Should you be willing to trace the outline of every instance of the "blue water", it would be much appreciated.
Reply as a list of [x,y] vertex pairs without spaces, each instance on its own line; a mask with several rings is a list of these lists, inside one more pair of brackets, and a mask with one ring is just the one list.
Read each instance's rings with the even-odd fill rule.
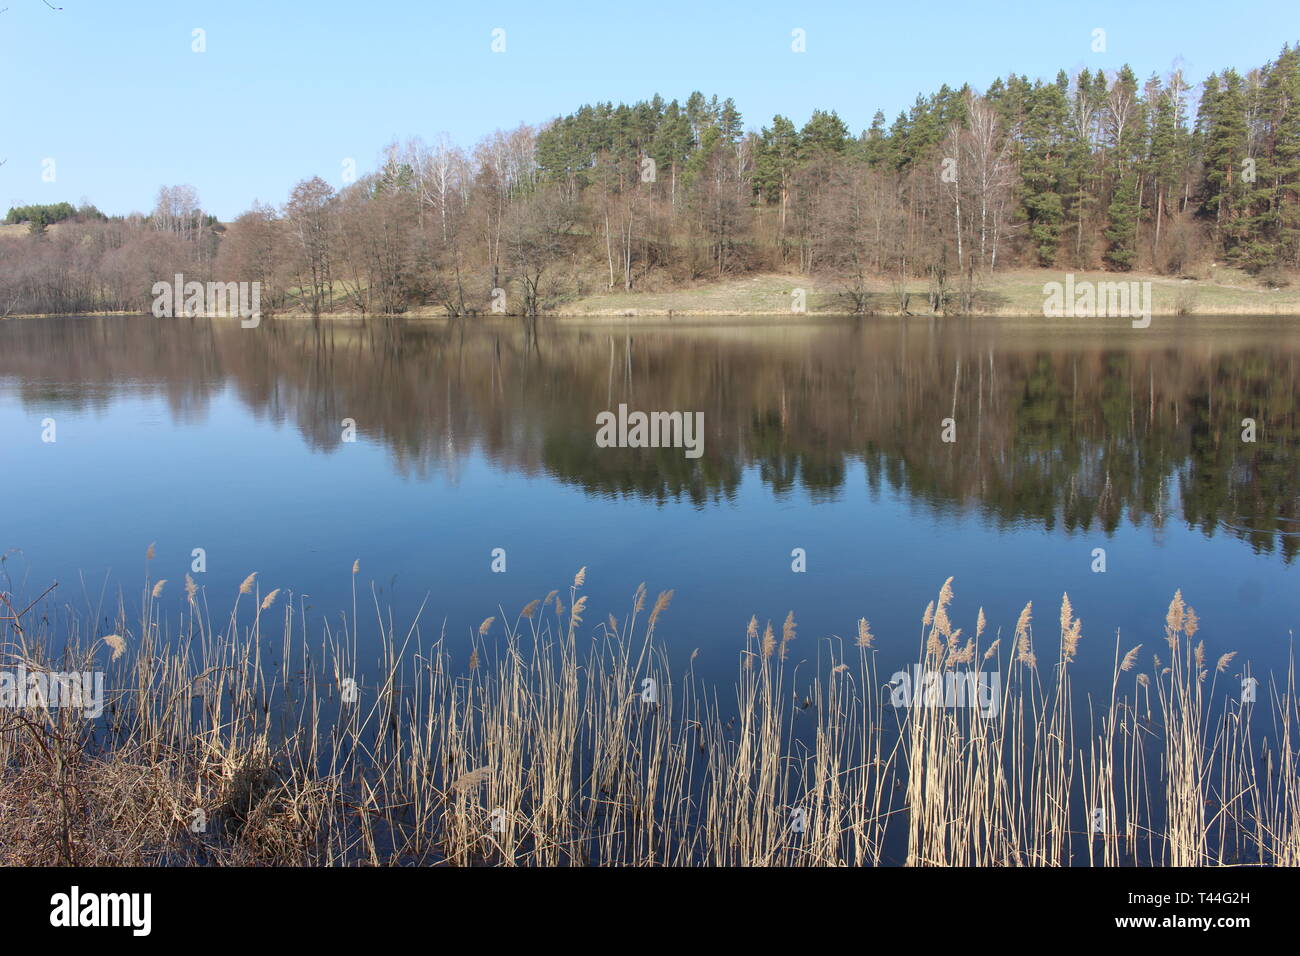
[[[376,633],[374,602],[404,631],[423,603],[423,632],[466,636],[490,615],[509,618],[586,567],[587,626],[627,614],[636,585],[675,592],[658,632],[679,664],[697,648],[696,672],[722,682],[734,674],[750,615],[777,628],[791,609],[799,626],[793,658],[812,658],[825,637],[853,638],[859,616],[870,620],[884,672],[915,659],[922,612],[949,575],[955,577],[954,623],[973,636],[979,607],[1008,640],[1022,606],[1032,600],[1040,661],[1054,661],[1061,594],[1067,591],[1084,633],[1076,676],[1108,687],[1118,633],[1121,654],[1141,642],[1145,666],[1162,649],[1164,612],[1176,588],[1197,611],[1210,657],[1234,650],[1233,674],[1249,662],[1256,672],[1283,665],[1300,608],[1296,564],[1281,554],[1286,515],[1247,513],[1250,498],[1235,490],[1235,522],[1276,518],[1272,550],[1222,529],[1191,527],[1180,512],[1186,461],[1171,455],[1162,520],[1123,511],[1115,529],[1073,530],[1015,511],[1017,494],[1003,494],[997,507],[962,485],[970,446],[932,444],[933,462],[917,462],[915,437],[886,448],[888,436],[920,427],[865,400],[852,428],[786,440],[843,470],[830,487],[775,487],[750,424],[762,411],[706,381],[765,368],[803,368],[802,376],[843,374],[900,344],[897,329],[878,331],[863,356],[839,356],[846,329],[830,324],[746,340],[735,328],[638,331],[637,380],[624,392],[605,365],[605,338],[616,337],[622,371],[625,329],[543,329],[541,354],[496,369],[496,342],[517,343],[517,330],[472,329],[456,340],[443,323],[397,325],[395,357],[334,361],[335,373],[308,370],[319,344],[291,323],[273,351],[227,327],[214,339],[206,321],[168,331],[168,348],[151,353],[152,319],[28,320],[0,324],[0,434],[6,591],[33,596],[57,580],[57,601],[89,614],[111,612],[119,591],[137,608],[147,572],[179,610],[193,548],[206,551],[207,572],[192,574],[218,617],[229,608],[241,580],[254,571],[262,594],[277,587],[307,610],[311,628],[352,608],[353,560],[360,560],[362,661]],[[638,479],[654,484],[656,470],[624,449],[589,450],[605,395],[655,409],[693,389],[712,395],[703,467],[732,475],[701,495],[632,493],[591,486],[591,470],[561,467],[547,445],[569,443],[603,463],[627,454]],[[1077,348],[1084,357],[1125,352],[1125,342],[1065,345],[976,330],[964,376],[971,383],[977,363]],[[1295,353],[1241,342],[1239,327],[1203,336],[1214,356],[1249,368],[1259,361],[1287,407]],[[865,461],[941,470],[954,453],[953,488],[918,493],[908,483],[870,482]],[[1132,457],[1161,457],[1178,438],[1181,423],[1136,430]],[[835,403],[811,388],[786,394],[786,413],[816,424]],[[878,371],[868,394],[915,389],[905,362]],[[586,349],[598,403],[583,405],[582,356],[576,373],[557,358]],[[924,356],[952,331],[908,331],[906,348]],[[458,395],[435,415],[401,399],[427,393]],[[356,442],[338,438],[350,401],[358,407]],[[1270,453],[1295,475],[1295,447],[1279,443]],[[1178,396],[1180,421],[1199,396],[1192,382]],[[1094,547],[1106,549],[1106,573],[1092,571]],[[1010,441],[983,454],[1031,454]],[[794,548],[806,549],[807,572],[792,571]],[[57,421],[57,441],[40,440],[47,416]],[[494,548],[506,550],[506,572],[492,572]],[[1296,483],[1277,492],[1294,507]],[[1168,372],[1188,375],[1177,357]]]

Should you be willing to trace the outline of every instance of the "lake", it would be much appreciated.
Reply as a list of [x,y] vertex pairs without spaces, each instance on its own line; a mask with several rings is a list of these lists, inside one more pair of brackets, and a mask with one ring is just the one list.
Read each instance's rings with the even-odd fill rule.
[[[953,621],[973,634],[978,608],[1006,637],[1029,600],[1051,643],[1063,591],[1084,623],[1076,680],[1109,682],[1116,641],[1158,651],[1166,608],[1176,588],[1197,611],[1210,654],[1239,651],[1231,670],[1281,667],[1298,614],[1300,325],[1287,318],[1165,318],[1135,330],[1124,320],[890,319],[544,320],[531,331],[515,320],[267,320],[248,330],[236,320],[81,317],[0,321],[0,459],[4,471],[3,590],[33,597],[56,580],[60,602],[93,614],[123,599],[138,608],[151,542],[150,576],[167,579],[175,605],[199,548],[207,570],[192,574],[214,608],[226,608],[251,571],[262,589],[291,591],[313,622],[351,612],[354,560],[365,605],[378,604],[403,630],[423,604],[421,630],[468,636],[487,616],[509,617],[587,567],[588,625],[627,613],[637,584],[676,592],[657,632],[678,664],[696,651],[696,672],[730,683],[752,614],[779,627],[791,610],[798,625],[792,656],[813,658],[823,637],[855,635],[859,617],[869,618],[884,673],[915,660],[923,609],[954,576]],[[619,408],[703,413],[703,454],[691,459],[682,448],[598,447],[596,416]],[[361,642],[378,632],[372,612],[360,617]]]

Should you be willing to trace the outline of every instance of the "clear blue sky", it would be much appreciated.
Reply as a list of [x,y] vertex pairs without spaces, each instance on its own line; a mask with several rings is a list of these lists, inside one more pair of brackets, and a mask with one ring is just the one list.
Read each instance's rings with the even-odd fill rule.
[[[353,157],[362,172],[373,168],[386,142],[446,132],[463,147],[495,129],[539,122],[595,100],[633,101],[656,93],[683,99],[694,89],[734,97],[748,126],[757,129],[779,111],[802,124],[813,108],[836,109],[856,134],[882,108],[890,120],[920,94],[969,81],[979,89],[1011,71],[1049,79],[1061,68],[1133,66],[1140,79],[1180,63],[1192,83],[1224,67],[1252,68],[1300,38],[1300,5],[1293,0],[1086,3],[884,2],[715,2],[475,3],[231,0],[53,0],[64,8],[54,13],[39,0],[0,0],[0,117],[0,204],[90,199],[108,214],[149,209],[160,184],[191,183],[207,209],[228,220],[257,199],[279,205],[296,181],[316,174],[339,186],[344,158]],[[807,53],[791,53],[792,29],[806,30]],[[1107,52],[1092,53],[1092,29],[1106,29]],[[206,53],[191,52],[193,28],[206,30]],[[491,52],[491,31],[506,30],[506,52]],[[55,182],[42,182],[42,160],[55,159]]]

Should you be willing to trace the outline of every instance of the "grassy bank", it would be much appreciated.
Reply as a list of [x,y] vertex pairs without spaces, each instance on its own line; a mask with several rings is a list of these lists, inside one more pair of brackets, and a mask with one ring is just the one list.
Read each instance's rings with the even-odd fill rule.
[[[384,636],[371,678],[361,679],[355,567],[351,621],[309,636],[291,599],[246,580],[229,611],[215,614],[190,581],[165,617],[171,584],[146,582],[138,621],[119,610],[114,634],[48,624],[60,615],[4,605],[5,669],[106,670],[107,701],[100,719],[34,702],[0,711],[0,859],[9,864],[78,864],[799,865],[1293,864],[1300,861],[1300,793],[1293,733],[1298,714],[1292,681],[1260,682],[1258,703],[1239,703],[1233,657],[1205,647],[1192,609],[1174,597],[1158,648],[1087,641],[1066,600],[1045,636],[1037,635],[1028,605],[1010,632],[990,631],[981,609],[964,629],[955,626],[951,581],[924,612],[914,660],[928,673],[997,676],[995,713],[968,706],[898,706],[867,621],[848,639],[799,638],[793,616],[774,626],[752,621],[737,642],[735,687],[704,687],[689,662],[674,674],[657,636],[667,625],[671,591],[652,600],[641,587],[623,617],[590,625],[583,571],[567,586],[528,604],[511,621],[489,617],[465,643],[379,622]],[[1084,649],[1113,661],[1110,699],[1075,699],[1070,668]]]
[[[851,314],[853,307],[842,286],[821,278],[788,274],[764,273],[720,280],[702,281],[681,287],[606,293],[573,293],[558,295],[546,314],[561,317],[605,318],[656,317],[793,316],[794,290],[803,289],[805,314],[836,315]],[[1300,277],[1284,288],[1269,288],[1239,270],[1211,267],[1199,278],[1175,278],[1140,273],[1074,272],[1076,282],[1151,282],[1152,315],[1284,315],[1300,317]],[[974,310],[977,316],[1043,316],[1045,282],[1063,282],[1066,273],[1060,270],[1025,269],[999,272],[981,285]],[[880,315],[901,315],[897,292],[886,278],[868,282],[869,312]],[[909,315],[931,315],[926,281],[919,279],[907,283]],[[349,297],[338,289],[325,317],[358,318]],[[445,308],[426,306],[403,313],[412,317],[446,317]],[[588,289],[597,284],[589,275],[580,287]],[[280,317],[305,316],[299,312],[287,312]],[[38,317],[11,315],[0,318]],[[486,308],[481,315],[492,316]]]
[[[766,274],[708,283],[667,291],[600,294],[578,298],[556,308],[564,315],[629,315],[641,316],[750,314],[754,315],[791,315],[794,289],[804,289],[806,312],[831,314],[852,311],[840,285],[810,276]],[[1284,289],[1269,289],[1238,270],[1210,269],[1202,278],[1186,279],[1135,273],[1074,272],[1077,281],[1108,282],[1151,282],[1153,314],[1276,314],[1300,316],[1300,281]],[[1064,270],[1027,270],[999,272],[981,285],[976,314],[999,316],[1043,315],[1044,283],[1064,281]],[[866,286],[872,297],[870,307],[876,314],[900,315],[896,293],[888,279],[875,279]],[[923,279],[907,283],[909,314],[929,314],[928,287]]]

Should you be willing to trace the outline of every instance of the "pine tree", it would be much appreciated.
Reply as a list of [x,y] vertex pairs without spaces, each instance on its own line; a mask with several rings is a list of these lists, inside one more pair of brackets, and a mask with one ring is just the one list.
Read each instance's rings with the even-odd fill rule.
[[814,110],[813,114],[799,134],[799,158],[804,161],[830,154],[842,154],[849,144],[849,133],[847,127],[834,111],[828,113],[820,110]]
[[1201,135],[1205,171],[1203,185],[1203,211],[1213,220],[1215,238],[1230,261],[1238,261],[1241,255],[1242,219],[1247,196],[1243,175],[1250,168],[1242,162],[1249,157],[1243,83],[1241,76],[1231,69],[1218,76],[1212,75],[1206,80],[1198,119]]
[[887,132],[885,126],[885,117],[882,111],[877,110],[873,117],[872,124],[859,141],[860,145],[860,154],[869,166],[874,168],[882,166],[888,159],[888,149]]
[[1292,268],[1300,268],[1300,48],[1284,47],[1272,73],[1276,87],[1275,110],[1273,124],[1275,138],[1273,146],[1274,205],[1277,211],[1277,229],[1278,261]]
[[1138,186],[1140,177],[1136,169],[1130,168],[1123,173],[1113,193],[1107,212],[1109,224],[1105,233],[1109,246],[1105,255],[1106,262],[1111,268],[1126,271],[1133,267],[1136,254],[1136,236],[1139,211]]
[[800,152],[800,139],[793,122],[778,114],[773,119],[771,128],[762,128],[755,163],[754,188],[767,202],[780,204],[780,226],[782,236],[785,231],[791,184]]
[[1176,101],[1172,89],[1161,90],[1157,79],[1149,89],[1154,97],[1152,130],[1147,164],[1154,194],[1151,206],[1154,225],[1153,254],[1159,264],[1161,238],[1164,231],[1164,223],[1170,211],[1170,194],[1177,184],[1179,171],[1178,154],[1178,119],[1176,113]]
[[1104,258],[1110,267],[1123,270],[1131,269],[1135,263],[1137,236],[1142,207],[1143,165],[1146,138],[1145,105],[1138,97],[1136,77],[1128,66],[1124,66],[1116,75],[1107,98],[1107,146],[1111,161],[1111,188],[1105,236],[1109,244]]
[[1096,180],[1092,148],[1095,124],[1101,101],[1094,98],[1093,80],[1090,71],[1083,69],[1075,79],[1070,107],[1066,146],[1065,169],[1066,194],[1069,198],[1068,219],[1072,226],[1073,261],[1076,266],[1085,267],[1089,264],[1085,251],[1085,231],[1095,200]]
[[1056,259],[1064,218],[1063,193],[1066,179],[1064,137],[1066,118],[1066,95],[1068,80],[1062,72],[1054,84],[1036,83],[1027,98],[1022,129],[1024,148],[1021,164],[1021,203],[1036,261],[1041,266],[1051,266]]
[[1300,182],[1300,54],[1285,46],[1279,58],[1265,68],[1258,82],[1249,91],[1248,113],[1259,118],[1251,139],[1255,181],[1244,184],[1249,215],[1247,237],[1238,249],[1238,260],[1252,273],[1280,263],[1295,263],[1297,254],[1296,248],[1300,235],[1300,215],[1296,200]]

